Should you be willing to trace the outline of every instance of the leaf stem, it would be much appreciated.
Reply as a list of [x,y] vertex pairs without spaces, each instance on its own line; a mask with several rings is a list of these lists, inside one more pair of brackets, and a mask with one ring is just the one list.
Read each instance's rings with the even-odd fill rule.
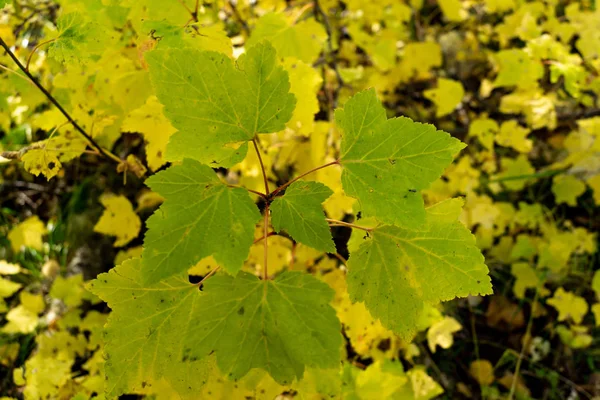
[[48,40],[47,40],[39,43],[35,46],[29,55],[27,59],[26,65],[25,67],[28,72],[29,70],[29,68],[32,57],[40,47],[46,44],[54,42],[56,39],[57,38],[53,38]]
[[363,230],[365,231],[370,232],[374,230],[374,228],[365,227],[346,222],[333,219],[326,218],[326,220],[329,224],[331,226],[342,226],[357,229]]
[[203,283],[206,280],[216,273],[220,268],[220,266],[218,266],[214,268],[197,283],[196,286],[200,287]]
[[295,178],[280,186],[273,191],[270,196],[271,198],[275,196],[284,189],[288,186],[300,179],[316,171],[332,165],[339,165],[339,160],[336,160],[320,166],[312,169],[302,174]]
[[108,152],[104,149],[88,134],[85,131],[58,102],[38,81],[25,67],[11,50],[0,36],[0,46],[3,47],[6,52],[15,63],[21,70],[49,100],[52,104],[56,106],[59,110],[81,135],[85,137],[92,146],[97,149],[99,153],[108,158],[116,161],[121,162],[119,158]]
[[536,306],[539,294],[539,285],[535,291],[534,297],[531,308],[530,315],[526,329],[524,340],[520,351],[517,360],[508,398],[510,400],[514,398],[518,381],[519,376],[524,354],[527,347],[531,340],[531,332],[533,323],[534,315],[534,309]]
[[256,138],[253,138],[252,141],[258,157],[261,168],[264,183],[265,187],[265,192],[268,197],[269,195],[269,190],[267,177],[262,158],[260,151],[257,144]]
[[278,234],[277,233],[273,231],[270,231],[265,237],[264,235],[259,238],[255,239],[253,243],[254,244],[258,243],[263,240],[267,237],[273,236]]
[[267,195],[261,192],[250,189],[239,185],[236,185],[228,184],[229,187],[234,188],[240,188],[257,195],[266,200],[267,200]]
[[268,279],[268,241],[267,239],[269,235],[268,232],[268,224],[269,208],[269,204],[267,201],[265,204],[264,225],[264,242],[263,240],[264,246],[264,258],[263,275],[263,279],[266,280]]

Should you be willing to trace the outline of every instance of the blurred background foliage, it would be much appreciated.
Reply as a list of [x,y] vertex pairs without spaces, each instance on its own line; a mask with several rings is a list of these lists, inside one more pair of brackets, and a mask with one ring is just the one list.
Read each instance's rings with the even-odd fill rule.
[[[272,268],[308,269],[336,289],[335,307],[345,330],[347,360],[341,371],[308,371],[304,380],[289,387],[281,387],[259,371],[234,384],[214,372],[198,399],[276,398],[421,399],[441,398],[488,399],[589,399],[600,396],[599,362],[600,278],[597,250],[600,221],[600,14],[594,1],[450,0],[256,0],[63,0],[0,0],[0,38],[22,64],[22,70],[4,50],[0,53],[0,393],[7,398],[46,399],[103,398],[102,327],[108,315],[107,307],[83,288],[85,281],[140,253],[145,220],[163,200],[143,186],[143,179],[165,166],[164,153],[173,130],[154,95],[143,54],[161,46],[187,46],[219,51],[236,58],[250,44],[267,39],[275,46],[288,71],[298,106],[286,130],[261,139],[261,148],[273,189],[299,173],[336,158],[340,135],[333,121],[333,110],[359,90],[374,86],[391,116],[403,115],[433,124],[469,144],[443,176],[425,192],[429,204],[454,196],[466,197],[462,222],[472,229],[490,267],[495,295],[458,299],[428,311],[413,342],[403,342],[373,319],[363,305],[349,303],[340,267],[348,255],[349,229],[334,227],[338,257],[328,257],[283,238],[273,238],[269,262]],[[319,170],[314,176],[336,192],[324,205],[330,218],[349,219],[354,200],[344,195],[335,169]],[[250,189],[261,190],[262,178],[256,155],[250,151],[244,162],[225,172]],[[190,271],[191,281],[205,275],[215,262],[208,258]],[[263,247],[255,246],[245,269],[259,271]],[[154,386],[145,396],[177,398],[172,388]],[[87,139],[52,102],[53,98],[87,135]],[[48,97],[29,78],[34,77],[47,92]]]

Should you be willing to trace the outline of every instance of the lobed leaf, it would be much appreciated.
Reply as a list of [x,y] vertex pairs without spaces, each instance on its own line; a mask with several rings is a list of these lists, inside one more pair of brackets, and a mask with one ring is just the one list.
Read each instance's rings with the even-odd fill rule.
[[239,271],[248,256],[250,247],[253,241],[255,226],[261,217],[259,211],[246,190],[239,188],[232,188],[222,182],[211,168],[194,160],[185,159],[181,165],[174,166],[151,177],[146,182],[151,189],[165,198],[163,205],[147,221],[148,230],[144,239],[143,262],[143,275],[145,282],[154,283],[186,270],[207,256],[213,255],[217,262],[228,272],[234,274]]
[[333,194],[333,191],[323,184],[318,182],[297,181],[287,188],[284,196],[276,198],[271,205],[272,223],[276,232],[287,231],[294,240],[319,250],[335,254],[335,247],[329,227],[325,218],[322,203]]
[[425,222],[425,210],[420,192],[440,177],[444,169],[452,162],[453,158],[465,145],[445,132],[436,130],[433,125],[417,123],[406,117],[386,119],[385,110],[377,98],[374,90],[370,89],[359,93],[349,100],[342,109],[335,110],[336,122],[343,130],[340,162],[343,168],[342,183],[345,192],[350,196],[357,198],[364,213],[389,224],[417,225]]
[[381,320],[382,324],[395,332],[404,338],[410,337],[415,331],[416,323],[425,303],[435,303],[469,295],[492,294],[491,283],[483,256],[477,247],[473,235],[458,220],[463,200],[453,199],[445,201],[427,209],[425,223],[418,227],[411,226],[401,227],[386,225],[378,227],[363,237],[364,241],[349,260],[348,289],[352,300],[364,302],[372,315]]
[[228,275],[215,275],[204,284],[203,291],[199,291],[197,285],[188,284],[186,274],[180,274],[154,284],[143,284],[140,259],[131,259],[107,273],[99,275],[87,288],[106,301],[112,310],[105,332],[106,354],[107,395],[114,396],[156,384],[162,378],[181,387],[181,367],[173,370],[172,365],[192,367],[199,375],[190,384],[199,386],[209,364],[208,355],[214,352],[220,369],[231,379],[240,379],[253,368],[265,369],[278,383],[287,384],[302,377],[305,366],[331,367],[338,366],[342,341],[340,324],[332,307],[328,303],[333,299],[333,290],[312,276],[298,272],[286,272],[272,281],[262,281],[248,273],[241,273],[235,278]]
[[288,75],[278,61],[275,50],[267,41],[252,47],[234,63],[230,58],[221,53],[191,49],[154,50],[146,55],[151,77],[158,98],[165,107],[164,112],[178,132],[172,135],[167,150],[167,160],[175,162],[189,157],[203,163],[227,167],[235,164],[244,158],[247,148],[245,142],[253,139],[256,134],[277,132],[284,129],[294,110],[296,102],[294,95],[289,92],[290,86]]

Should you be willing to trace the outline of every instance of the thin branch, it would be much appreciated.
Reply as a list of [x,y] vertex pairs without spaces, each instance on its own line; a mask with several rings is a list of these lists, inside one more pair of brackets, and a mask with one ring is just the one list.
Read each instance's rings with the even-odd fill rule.
[[228,3],[232,11],[235,18],[241,26],[248,36],[250,35],[250,29],[247,23],[243,17],[241,16],[234,0],[229,0]]
[[234,188],[240,188],[257,195],[266,200],[267,200],[267,195],[261,192],[250,189],[239,185],[234,185],[230,184],[227,186]]
[[109,153],[104,149],[89,135],[82,128],[58,102],[38,81],[25,67],[11,50],[0,36],[0,46],[2,46],[10,57],[35,85],[48,99],[53,105],[55,105],[80,134],[84,136],[92,146],[98,150],[102,155],[113,160],[115,156]]
[[342,226],[357,229],[363,230],[369,232],[373,231],[376,228],[373,228],[365,227],[346,222],[333,219],[326,218],[326,220],[329,224],[331,226]]
[[264,236],[265,240],[263,241],[264,245],[264,258],[263,275],[263,279],[266,280],[268,279],[268,239],[267,241],[268,235],[268,227],[269,207],[269,203],[267,202],[265,203],[264,216]]
[[[254,240],[253,243],[254,244],[258,243],[266,238],[265,237],[263,234],[263,236],[259,238]],[[268,237],[272,236],[277,235],[277,233],[273,231],[271,231],[265,236]]]
[[530,317],[526,329],[524,340],[519,354],[517,360],[508,398],[509,400],[513,399],[515,394],[521,367],[525,351],[527,346],[530,342],[531,338],[531,332],[533,324],[534,314],[534,307],[536,307],[537,302],[539,294],[538,286],[536,289],[530,312]]
[[256,138],[253,138],[252,142],[253,142],[260,164],[264,182],[266,195],[269,196],[269,190],[267,177],[266,173],[261,154],[257,144]]
[[40,47],[46,44],[54,42],[56,39],[57,38],[52,38],[54,39],[51,39],[44,41],[41,42],[36,45],[29,55],[27,59],[26,65],[25,67],[28,72],[29,70],[29,68],[32,57]]
[[339,165],[339,160],[336,160],[331,162],[312,169],[302,174],[295,178],[280,186],[273,191],[270,196],[272,198],[288,186],[300,179],[316,171],[332,165]]
[[33,82],[30,81],[27,77],[20,74],[16,71],[1,64],[0,65],[0,69],[1,69],[14,74],[20,78],[26,81],[30,84],[35,86]]
[[308,3],[306,4],[294,13],[295,14],[293,17],[294,24],[296,24],[302,15],[309,9],[314,7],[314,4],[312,3]]
[[333,254],[332,252],[332,254],[346,266],[347,265],[347,261],[341,254],[337,253]]
[[183,0],[177,0],[186,10],[193,18],[194,16],[194,12],[187,6]]
[[[334,89],[332,94],[333,98],[332,103],[333,108],[336,108],[337,99],[340,89],[346,86],[351,87],[347,85],[341,75],[334,53],[332,28],[327,12],[321,8],[318,0],[314,0],[315,20],[317,15],[321,17],[327,36],[327,40],[328,54],[325,54],[325,58],[334,71],[338,82],[338,87]],[[331,58],[331,60],[327,60],[327,58]]]
[[196,286],[200,287],[203,283],[206,280],[216,273],[220,268],[220,266],[218,266],[213,269],[196,284]]

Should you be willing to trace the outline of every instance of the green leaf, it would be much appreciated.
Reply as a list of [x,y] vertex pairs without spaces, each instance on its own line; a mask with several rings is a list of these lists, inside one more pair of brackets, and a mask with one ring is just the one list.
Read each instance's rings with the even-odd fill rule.
[[61,15],[57,21],[58,32],[53,41],[48,47],[48,52],[49,56],[61,62],[66,63],[74,61],[84,61],[91,56],[102,53],[109,45],[110,38],[107,30],[93,21],[88,21],[79,13],[74,12]]
[[[178,375],[172,370],[172,366],[182,364],[198,368],[198,374],[203,374],[203,363],[197,364],[214,351],[220,370],[231,379],[240,379],[253,368],[263,368],[282,385],[302,377],[305,366],[332,367],[339,365],[342,344],[341,327],[334,310],[329,304],[335,294],[329,286],[310,275],[299,272],[286,272],[272,281],[262,281],[252,275],[242,272],[235,278],[228,275],[215,275],[205,282],[202,292],[198,290],[198,286],[189,284],[184,273],[156,284],[143,286],[139,259],[133,259],[99,277],[87,287],[107,303],[113,309],[105,332],[107,362],[106,373],[108,379],[107,392],[112,396],[136,390],[164,376],[169,382],[178,379]],[[202,381],[200,375],[195,382]]]
[[296,181],[286,189],[284,196],[276,198],[271,205],[272,217],[272,223],[276,232],[283,230],[287,231],[294,240],[319,250],[335,254],[335,247],[329,227],[325,218],[322,203],[333,194],[332,190],[323,184],[318,182]]
[[[196,330],[201,318],[198,314],[198,306],[202,295],[197,286],[189,283],[186,274],[180,274],[158,283],[144,286],[141,270],[141,259],[135,258],[126,261],[121,265],[106,273],[101,274],[87,285],[87,289],[108,303],[112,310],[105,328],[105,370],[106,378],[105,391],[109,399],[124,393],[142,392],[143,388],[152,388],[162,377],[175,387],[180,387],[184,378],[188,388],[198,390],[209,371],[209,359],[200,360],[205,354],[200,351],[189,353]],[[188,380],[181,372],[183,368],[194,378]]]
[[179,130],[170,138],[166,158],[170,161],[178,161],[188,157],[204,163],[230,167],[243,159],[247,148],[244,143],[253,139],[256,134],[277,132],[284,129],[295,108],[295,96],[289,92],[290,86],[287,73],[280,65],[274,48],[269,43],[261,43],[251,48],[234,63],[230,58],[221,53],[191,49],[152,50],[146,57],[158,99],[165,106],[164,111],[174,127]]
[[149,178],[146,182],[149,187],[167,199],[158,211],[147,220],[148,229],[144,241],[143,261],[144,281],[155,282],[186,270],[205,257],[213,255],[217,262],[228,272],[234,274],[238,271],[248,256],[250,247],[253,241],[255,226],[261,217],[259,211],[246,190],[239,188],[232,188],[221,182],[212,169],[194,160],[186,159],[182,165],[174,166]]
[[369,216],[374,216],[386,223],[407,225],[422,224],[425,219],[425,210],[420,192],[440,177],[444,169],[452,162],[453,158],[465,145],[445,132],[436,130],[433,125],[417,123],[406,117],[386,119],[385,110],[377,98],[374,90],[370,89],[357,94],[345,104],[344,109],[338,109],[335,114],[336,122],[343,130],[340,161],[343,168],[342,183],[345,193],[358,199],[363,212]]
[[462,200],[452,199],[427,208],[425,225],[417,227],[399,227],[387,225],[376,228],[368,234],[362,233],[364,242],[349,260],[348,289],[352,300],[363,302],[374,317],[379,318],[384,325],[404,338],[408,338],[414,333],[418,317],[426,303],[435,303],[469,295],[492,294],[491,283],[483,257],[470,231],[457,220],[461,210]]
[[325,368],[339,365],[342,341],[340,324],[330,303],[335,292],[327,285],[308,274],[300,272],[285,272],[272,281],[262,281],[250,274],[242,272],[235,278],[219,274],[206,282],[199,309],[204,311],[202,324],[198,329],[194,347],[216,352],[218,365],[222,371],[232,379],[242,378],[251,368],[263,368],[280,384],[289,384],[294,378],[301,379],[305,366]]

